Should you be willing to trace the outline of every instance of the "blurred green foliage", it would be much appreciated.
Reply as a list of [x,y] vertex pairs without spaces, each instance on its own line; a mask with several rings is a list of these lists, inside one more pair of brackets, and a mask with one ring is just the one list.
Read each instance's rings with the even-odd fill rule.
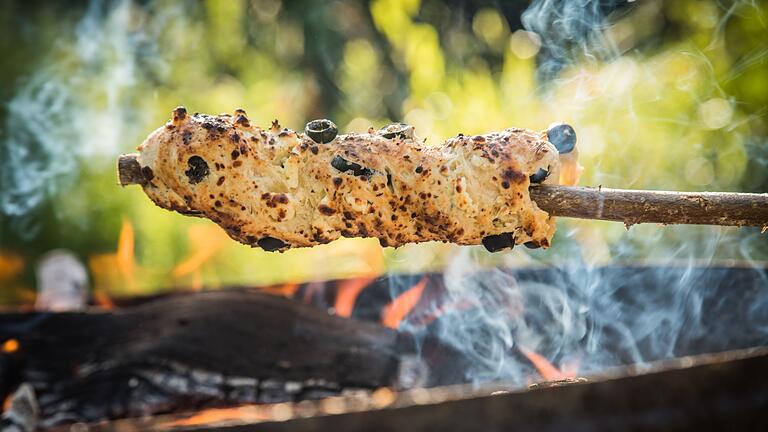
[[[50,64],[62,65],[49,72],[75,88],[79,116],[112,111],[120,136],[96,149],[62,149],[76,154],[78,170],[57,183],[40,205],[21,217],[0,213],[0,302],[28,302],[32,297],[34,263],[44,252],[61,247],[75,251],[89,267],[95,290],[111,295],[140,294],[166,288],[268,283],[441,267],[456,250],[449,245],[418,245],[382,250],[374,240],[344,240],[320,247],[272,255],[229,241],[213,224],[157,209],[138,188],[116,187],[113,163],[118,154],[131,151],[152,130],[165,122],[174,106],[182,104],[192,111],[218,113],[244,107],[254,123],[265,125],[275,118],[297,130],[312,118],[331,117],[344,131],[361,131],[395,120],[414,124],[418,135],[434,143],[459,133],[481,133],[513,126],[543,129],[552,121],[565,121],[576,127],[585,173],[580,184],[630,188],[767,192],[768,186],[768,4],[755,1],[646,1],[616,6],[608,18],[599,39],[612,49],[609,56],[593,56],[587,46],[581,47],[556,78],[542,83],[535,74],[543,59],[539,36],[521,30],[520,15],[528,2],[478,3],[401,0],[345,1],[211,0],[203,2],[101,2],[95,31],[82,25],[83,16],[95,2],[50,3],[41,1],[9,2],[0,11],[0,49],[5,67],[0,68],[0,98],[11,102],[25,85]],[[766,259],[766,238],[752,229],[634,227],[629,233],[620,224],[562,220],[554,248],[547,252],[516,251],[491,257],[479,250],[473,252],[477,259],[497,264],[525,265],[574,259],[603,264],[623,259]],[[107,50],[98,63],[79,61],[77,40],[93,42],[98,49]],[[4,143],[9,133],[7,103],[0,110]]]

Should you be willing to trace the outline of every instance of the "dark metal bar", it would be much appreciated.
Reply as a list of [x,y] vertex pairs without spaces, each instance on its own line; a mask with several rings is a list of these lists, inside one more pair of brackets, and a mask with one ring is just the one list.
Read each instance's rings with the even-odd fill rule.
[[[652,431],[768,430],[768,348],[677,360],[661,364],[649,371],[626,369],[613,373],[623,377],[535,390],[457,399],[444,402],[359,412],[222,428],[227,431],[305,432],[314,431],[479,431],[491,432],[522,431],[595,431],[599,430]],[[467,389],[464,395],[483,391]]]

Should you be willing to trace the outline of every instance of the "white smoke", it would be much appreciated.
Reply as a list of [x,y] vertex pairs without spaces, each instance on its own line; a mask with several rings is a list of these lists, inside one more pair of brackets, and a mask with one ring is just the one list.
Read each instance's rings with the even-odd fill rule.
[[[179,12],[170,10],[154,13],[151,7],[140,8],[128,0],[93,0],[74,29],[60,28],[61,37],[49,53],[44,56],[36,72],[24,82],[8,104],[8,113],[4,127],[5,135],[0,143],[0,215],[5,215],[15,223],[29,223],[28,215],[46,200],[72,186],[84,160],[116,155],[123,142],[136,134],[136,126],[143,117],[135,91],[147,80],[165,77],[168,71],[159,51],[158,39],[162,31],[166,31],[167,18]],[[34,235],[34,229],[16,230],[21,234]],[[172,50],[174,46],[164,46],[164,53]]]
[[[478,383],[496,379],[503,379],[522,384],[533,375],[532,363],[521,354],[525,350],[536,351],[557,366],[578,365],[579,374],[587,374],[622,364],[635,364],[687,355],[703,346],[731,349],[738,347],[733,334],[748,334],[751,341],[768,342],[768,274],[752,254],[758,243],[766,239],[757,230],[711,227],[649,225],[632,227],[614,243],[603,245],[607,261],[593,262],[589,245],[579,241],[579,229],[562,225],[551,250],[529,253],[529,262],[544,266],[552,274],[558,275],[555,280],[539,281],[534,277],[518,278],[509,271],[488,268],[484,254],[477,249],[458,248],[445,270],[444,283],[448,292],[442,303],[448,305],[467,304],[472,306],[450,310],[439,318],[429,331],[469,360],[461,380]],[[523,15],[522,20],[527,30],[537,33],[543,43],[537,70],[540,79],[549,81],[551,86],[558,86],[557,74],[564,68],[586,62],[614,61],[620,57],[619,49],[602,34],[609,24],[606,13],[622,2],[547,0],[536,0]],[[701,270],[714,267],[724,257],[731,266],[735,261],[747,263],[763,281],[759,290],[742,293],[749,301],[734,303],[742,294],[735,293],[726,300],[716,288],[728,284],[723,272]],[[643,272],[631,270],[636,263],[657,266]],[[747,327],[734,328],[727,323],[748,323]]]
[[549,81],[556,77],[562,69],[578,60],[585,61],[595,60],[600,61],[617,57],[619,53],[618,48],[608,39],[603,36],[603,31],[608,27],[605,12],[612,10],[625,1],[612,0],[608,1],[582,0],[536,0],[522,15],[521,20],[526,29],[538,35],[541,41],[541,50],[537,59],[538,64],[537,71],[538,78],[542,81]]
[[[562,369],[578,369],[578,374],[587,375],[618,365],[637,364],[687,355],[707,349],[734,349],[768,342],[768,271],[750,256],[755,241],[762,241],[758,231],[740,241],[734,229],[650,226],[645,230],[633,229],[627,232],[609,267],[589,264],[578,255],[564,256],[561,251],[553,258],[550,251],[535,253],[546,260],[531,268],[517,270],[490,268],[483,262],[485,253],[474,248],[459,248],[446,267],[444,278],[447,293],[433,309],[443,313],[426,331],[458,352],[467,365],[456,380],[480,383],[498,379],[524,384],[535,375],[534,367],[522,352],[532,349]],[[752,266],[750,277],[759,278],[743,287],[727,279],[736,258]],[[670,245],[656,251],[659,261],[635,259],[636,249],[663,241]],[[699,234],[709,238],[672,241],[665,237],[685,236]],[[718,253],[728,256],[725,269],[719,269]]]

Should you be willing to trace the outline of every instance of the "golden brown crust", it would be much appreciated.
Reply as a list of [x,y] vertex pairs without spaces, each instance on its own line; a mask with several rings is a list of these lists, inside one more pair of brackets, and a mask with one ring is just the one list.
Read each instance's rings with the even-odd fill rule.
[[377,237],[384,246],[400,246],[407,243],[431,241],[446,241],[467,245],[480,244],[484,238],[510,232],[516,244],[530,242],[547,248],[555,229],[554,220],[531,201],[528,192],[530,176],[544,169],[550,174],[543,183],[555,183],[559,177],[558,151],[546,139],[546,134],[523,129],[513,129],[470,137],[460,135],[436,146],[429,146],[407,137],[386,138],[375,133],[340,135],[330,143],[318,144],[304,134],[281,128],[277,121],[267,130],[252,126],[241,109],[232,116],[188,115],[184,109],[176,109],[169,123],[152,133],[140,147],[139,163],[149,180],[143,187],[148,196],[161,207],[185,213],[199,212],[219,224],[237,241],[267,249],[281,249],[327,243],[341,237]]

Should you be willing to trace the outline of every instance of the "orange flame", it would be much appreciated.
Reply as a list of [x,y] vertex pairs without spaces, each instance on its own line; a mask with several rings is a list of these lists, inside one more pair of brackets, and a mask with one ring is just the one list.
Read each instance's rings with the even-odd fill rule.
[[20,274],[24,270],[25,264],[23,258],[13,253],[0,250],[0,281],[8,281]]
[[204,225],[194,225],[188,228],[188,234],[191,252],[187,258],[173,268],[171,274],[173,278],[180,278],[188,275],[192,277],[191,286],[192,290],[197,290],[201,289],[203,285],[201,267],[211,259],[226,243],[228,236],[218,226]]
[[357,278],[345,280],[339,283],[336,299],[334,307],[337,315],[344,317],[351,317],[356,300],[360,293],[373,282],[375,278],[371,277],[360,277]]
[[107,293],[101,290],[94,290],[93,295],[93,299],[96,304],[101,307],[105,309],[114,309],[115,305],[114,303]]
[[96,303],[103,307],[108,308],[114,307],[108,293],[112,293],[121,288],[128,292],[135,293],[137,289],[137,265],[135,259],[135,237],[133,225],[128,219],[123,218],[116,249],[113,253],[94,254],[88,257],[88,264],[91,271],[93,283],[93,297]]
[[12,353],[16,352],[19,348],[19,344],[18,340],[12,338],[5,341],[2,345],[1,351],[4,353]]
[[240,423],[257,421],[262,420],[268,420],[271,418],[265,410],[252,405],[229,408],[214,408],[206,409],[194,414],[190,417],[174,420],[163,425],[169,427],[188,427],[209,425],[222,424],[228,422],[236,421]]
[[117,249],[115,255],[117,266],[121,274],[125,279],[131,288],[135,287],[135,236],[132,224],[124,217],[119,237]]
[[528,358],[543,378],[548,381],[560,380],[570,378],[576,378],[576,370],[569,370],[567,371],[559,369],[551,363],[543,356],[533,351],[520,346],[519,348],[520,352]]
[[271,286],[259,288],[259,290],[271,295],[281,296],[285,297],[290,298],[294,297],[299,287],[299,283],[286,283],[281,285]]
[[417,284],[394,299],[391,303],[386,306],[382,312],[381,321],[384,326],[394,329],[398,327],[401,322],[415,306],[418,302],[422,295],[428,279],[424,276]]

